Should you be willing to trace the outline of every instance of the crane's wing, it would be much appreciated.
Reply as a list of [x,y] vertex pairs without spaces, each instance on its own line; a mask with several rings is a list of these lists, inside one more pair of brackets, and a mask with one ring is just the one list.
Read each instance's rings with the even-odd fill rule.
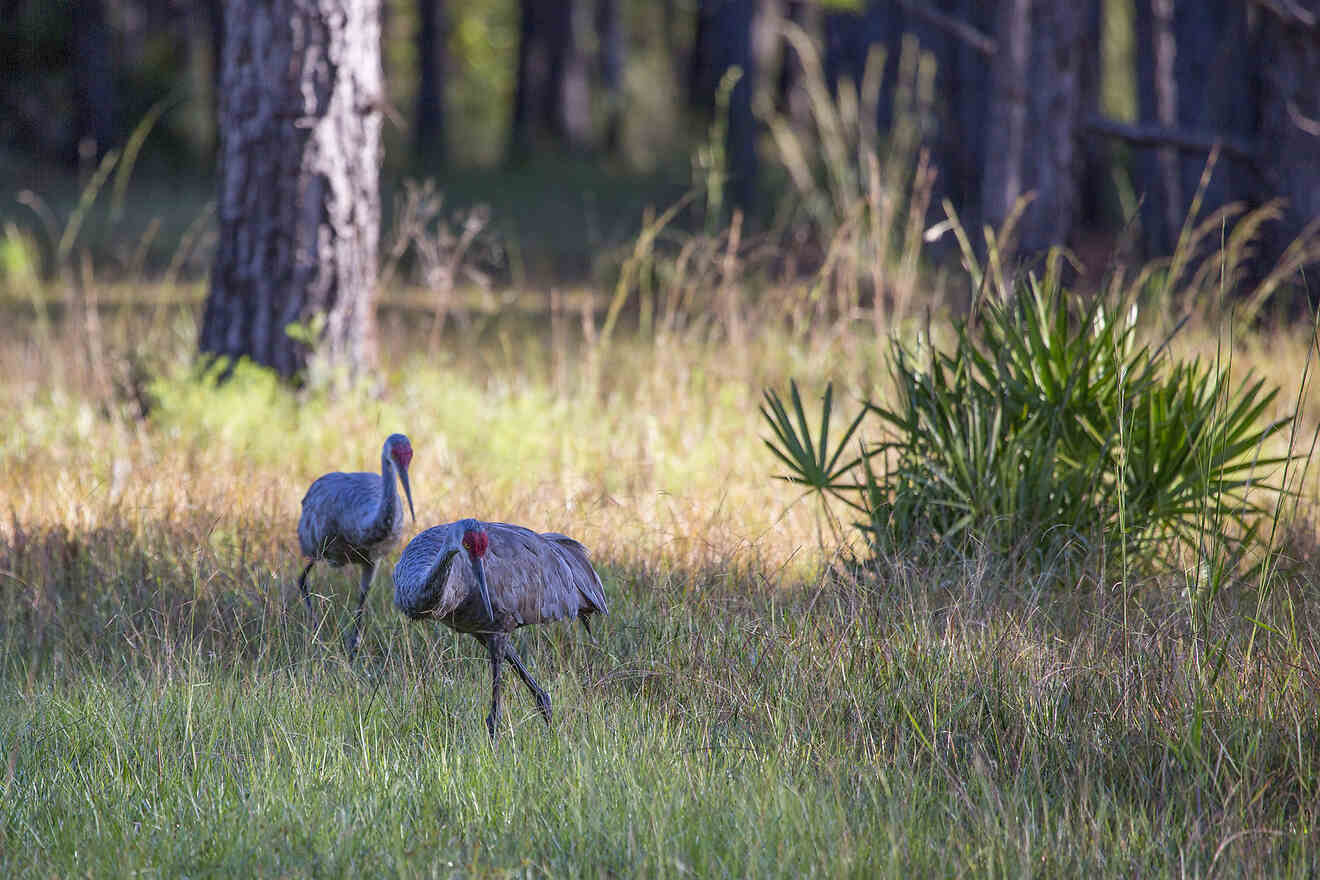
[[541,537],[555,544],[560,555],[573,573],[575,584],[587,600],[594,612],[608,614],[602,581],[590,561],[589,552],[585,546],[576,540],[560,533],[542,533]]
[[[515,615],[520,625],[573,618],[582,613],[607,613],[600,577],[591,565],[584,547],[573,539],[554,533],[543,535],[522,527],[503,523],[482,523],[490,541],[484,561],[492,604]],[[473,580],[467,566],[455,566],[450,576]]]
[[356,540],[366,524],[371,521],[380,502],[381,480],[380,475],[362,472],[355,473],[334,472],[321,476],[311,484],[303,499],[298,531],[302,552],[308,557],[318,557],[330,543],[339,540]]

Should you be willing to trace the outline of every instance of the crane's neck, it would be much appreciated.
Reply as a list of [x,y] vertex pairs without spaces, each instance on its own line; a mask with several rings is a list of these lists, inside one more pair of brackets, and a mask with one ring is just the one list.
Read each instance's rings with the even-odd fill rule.
[[395,570],[395,604],[409,616],[418,619],[434,614],[445,615],[453,610],[454,598],[445,594],[450,572],[459,554],[458,547],[444,546],[426,568],[416,567],[406,552]]
[[381,475],[382,481],[380,498],[377,508],[374,522],[377,527],[389,531],[392,526],[398,509],[399,501],[395,467],[393,462],[388,452],[382,452],[381,465]]

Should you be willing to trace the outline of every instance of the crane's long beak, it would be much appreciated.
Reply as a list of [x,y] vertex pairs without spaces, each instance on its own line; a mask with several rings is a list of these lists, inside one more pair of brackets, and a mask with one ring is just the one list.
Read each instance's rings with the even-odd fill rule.
[[415,524],[415,512],[413,508],[408,472],[406,468],[400,467],[398,471],[409,506],[413,521]]
[[493,623],[495,620],[490,600],[488,588],[484,570],[484,565],[479,557],[474,557],[469,554],[469,560],[472,566],[477,582],[480,595],[483,603],[484,609],[488,617]]

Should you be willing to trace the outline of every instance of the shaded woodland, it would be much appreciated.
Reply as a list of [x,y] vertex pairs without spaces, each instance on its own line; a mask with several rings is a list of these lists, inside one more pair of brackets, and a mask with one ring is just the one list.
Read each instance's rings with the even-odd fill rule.
[[[779,32],[783,21],[804,27],[819,40],[829,87],[861,82],[871,47],[885,49],[883,98],[875,123],[882,136],[892,127],[905,46],[914,54],[918,86],[929,91],[917,124],[938,176],[938,190],[969,217],[998,222],[1026,190],[1038,193],[1021,233],[1028,249],[1071,241],[1082,227],[1126,221],[1113,196],[1117,171],[1140,201],[1144,245],[1151,254],[1170,251],[1213,144],[1220,144],[1222,157],[1207,194],[1207,207],[1287,197],[1292,232],[1320,212],[1320,94],[1320,3],[1315,0],[1000,0],[996,2],[889,0],[809,3],[798,0],[671,0],[658,4],[608,0],[489,0],[459,8],[442,0],[394,1],[380,8],[392,163],[435,168],[525,160],[532,153],[579,152],[635,164],[678,160],[714,114],[721,78],[732,67],[742,71],[727,100],[727,157],[735,201],[764,209],[771,186],[757,164],[765,149],[761,99],[783,112],[803,104],[801,66]],[[225,5],[217,0],[80,0],[53,4],[6,0],[0,42],[9,63],[0,87],[0,140],[9,151],[77,160],[119,145],[154,101],[186,102],[169,126],[169,147],[207,165],[214,151]],[[672,132],[661,143],[673,156],[644,156],[625,134],[650,138],[646,113],[667,99]]]

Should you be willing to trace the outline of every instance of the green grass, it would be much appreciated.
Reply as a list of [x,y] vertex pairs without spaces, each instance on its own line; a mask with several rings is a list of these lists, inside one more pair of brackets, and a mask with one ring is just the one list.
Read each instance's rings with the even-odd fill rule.
[[[780,467],[762,443],[762,390],[798,381],[812,413],[819,390],[835,383],[834,438],[860,399],[894,405],[882,334],[947,348],[954,326],[941,308],[915,319],[920,277],[920,228],[892,264],[862,258],[890,250],[891,228],[837,236],[816,277],[773,283],[775,243],[723,228],[697,235],[651,223],[611,296],[598,290],[546,298],[465,291],[449,300],[442,333],[431,332],[440,292],[387,290],[380,316],[381,369],[366,386],[342,387],[314,373],[298,391],[245,368],[220,388],[198,379],[194,362],[200,288],[131,255],[141,244],[131,220],[108,268],[98,256],[98,202],[52,284],[34,278],[29,245],[62,235],[3,236],[0,315],[0,875],[396,875],[1315,876],[1320,859],[1320,545],[1315,526],[1320,477],[1300,469],[1266,564],[1247,576],[1213,568],[1215,551],[1169,543],[1148,549],[1159,565],[1117,565],[1102,551],[1060,574],[1017,570],[975,540],[957,554],[885,546],[869,569],[850,569],[827,514],[773,475]],[[474,642],[394,612],[388,572],[378,575],[359,661],[344,659],[353,574],[316,570],[317,620],[308,620],[294,584],[301,565],[295,538],[299,498],[321,472],[373,468],[385,435],[409,433],[418,528],[468,515],[571,533],[594,551],[612,611],[594,633],[561,624],[518,633],[518,647],[554,700],[556,721],[548,730],[514,678],[506,686],[506,724],[495,746],[484,733],[490,673]],[[1320,397],[1300,386],[1317,345],[1309,326],[1221,327],[1205,305],[1170,348],[1283,388],[1261,419],[1290,416],[1303,445],[1320,426]],[[1168,281],[1141,341],[1164,338],[1177,304],[1202,302],[1214,261],[1187,283]],[[567,206],[537,205],[515,186],[494,217],[563,218]],[[583,178],[565,177],[564,198],[582,199]],[[1284,455],[1290,438],[1274,435],[1261,455]],[[940,290],[979,289],[955,271]],[[877,308],[869,290],[893,294],[894,309]]]
[[[567,626],[522,638],[556,704],[556,726],[546,730],[521,690],[512,697],[504,737],[492,748],[482,726],[488,679],[474,643],[388,615],[378,592],[367,658],[350,668],[329,639],[309,641],[297,611],[270,599],[278,584],[238,573],[240,583],[205,600],[143,595],[143,607],[116,607],[87,641],[61,637],[58,617],[48,624],[57,646],[34,654],[7,640],[0,744],[9,762],[0,864],[6,873],[107,874],[455,873],[776,875],[829,874],[1165,874],[1177,871],[1307,875],[1318,863],[1314,692],[1294,676],[1266,667],[1236,670],[1195,710],[1185,695],[1188,661],[1172,639],[1148,634],[1137,668],[1124,668],[1109,639],[1113,624],[1096,618],[1069,633],[940,594],[963,585],[957,572],[941,585],[895,570],[890,588],[869,597],[836,589],[754,595],[715,572],[690,585],[606,567],[606,586],[615,610],[593,644]],[[97,616],[95,596],[69,597],[61,613]],[[178,601],[176,620],[157,614],[160,600]],[[1193,741],[1194,713],[1204,722],[1202,742]],[[204,569],[190,573],[207,581],[225,575]]]
[[[450,324],[438,350],[422,348],[429,328],[387,322],[383,384],[341,394],[288,390],[253,372],[213,390],[188,378],[193,322],[188,312],[106,311],[99,324],[105,377],[87,355],[87,326],[56,321],[44,344],[17,306],[0,334],[0,403],[14,420],[0,443],[5,485],[0,550],[0,873],[11,875],[781,875],[1313,875],[1320,866],[1319,553],[1300,522],[1270,590],[1238,581],[1220,593],[1207,630],[1192,633],[1179,572],[1136,579],[1093,567],[1068,584],[1024,581],[986,555],[934,562],[887,554],[861,582],[824,574],[816,511],[770,477],[776,464],[758,443],[760,389],[796,375],[810,388],[878,375],[864,335],[792,337],[758,324],[740,354],[692,335],[659,346],[622,335],[607,349],[582,340],[576,313],[534,326],[517,314]],[[414,438],[413,480],[420,526],[468,514],[569,531],[594,549],[612,609],[591,642],[578,626],[519,632],[519,646],[555,702],[555,726],[546,729],[516,679],[507,686],[506,728],[494,747],[485,736],[489,673],[474,641],[398,616],[383,572],[371,597],[363,656],[350,667],[341,649],[353,576],[320,569],[313,583],[324,619],[314,636],[292,585],[299,566],[293,533],[302,489],[324,469],[372,467],[383,435],[401,427]],[[149,416],[136,420],[121,359],[136,348],[150,353]],[[1282,333],[1249,362],[1297,377],[1305,343]]]

